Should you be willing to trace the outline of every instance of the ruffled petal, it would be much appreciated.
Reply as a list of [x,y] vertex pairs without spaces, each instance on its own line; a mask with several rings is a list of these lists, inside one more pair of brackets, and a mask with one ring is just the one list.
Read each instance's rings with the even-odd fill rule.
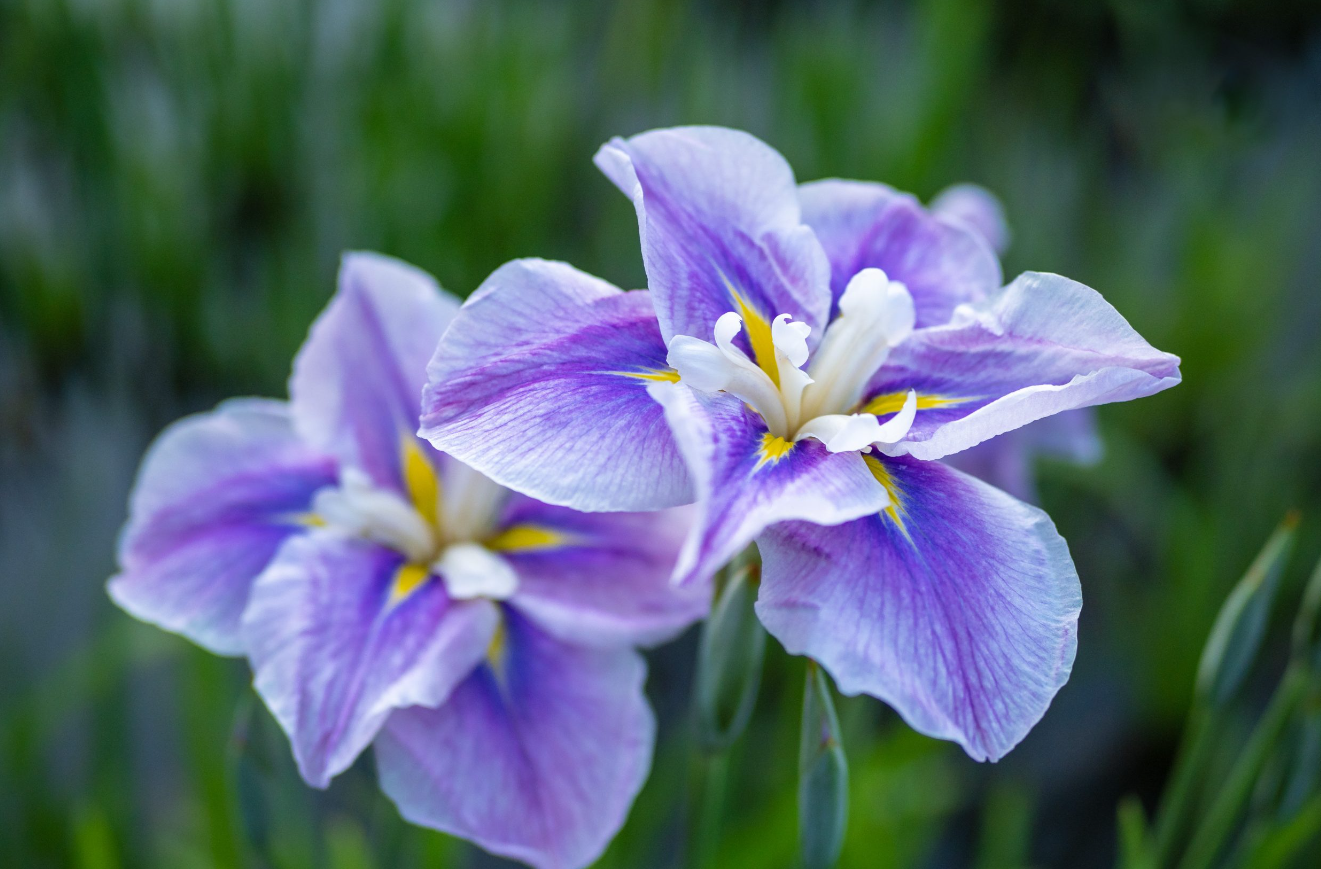
[[564,644],[515,614],[508,615],[501,663],[476,670],[439,709],[412,708],[394,713],[375,744],[381,786],[407,820],[473,841],[488,851],[544,869],[580,869],[595,861],[621,826],[649,770],[656,726],[643,692],[645,665],[635,651],[595,649]]
[[346,769],[374,737],[392,709],[414,705],[435,706],[482,660],[498,626],[498,613],[490,601],[451,601],[439,580],[401,582],[402,555],[374,544],[319,531],[289,541],[254,585],[251,600],[243,618],[243,634],[254,671],[256,689],[288,735],[301,773],[310,784],[324,788],[333,776]]
[[512,499],[500,530],[489,544],[511,564],[519,577],[518,591],[510,603],[546,630],[568,642],[605,646],[649,645],[665,641],[705,615],[710,605],[710,583],[697,582],[678,588],[669,582],[680,547],[691,522],[692,508],[679,508],[653,513],[583,513],[521,497]]
[[831,286],[836,305],[850,279],[864,268],[880,268],[889,279],[906,284],[914,299],[919,328],[946,324],[958,304],[980,300],[1000,288],[1003,274],[994,250],[976,230],[962,221],[926,211],[916,199],[882,184],[855,181],[825,180],[799,186],[804,221],[813,228],[831,262]]
[[596,155],[596,165],[634,202],[638,214],[645,267],[665,341],[681,334],[710,341],[716,319],[730,311],[741,313],[752,335],[750,350],[764,367],[770,366],[770,323],[781,313],[812,327],[813,343],[820,339],[829,311],[829,265],[812,231],[802,223],[792,170],[781,155],[763,142],[744,132],[714,127],[687,127],[653,131],[607,143]]
[[662,402],[700,493],[693,526],[685,542],[675,570],[675,582],[704,581],[745,547],[763,530],[773,523],[799,519],[826,525],[841,523],[885,508],[889,498],[858,452],[833,453],[814,438],[791,443],[770,435],[761,417],[732,395],[698,393],[680,384],[656,384],[651,391]]
[[[427,362],[458,308],[458,301],[442,291],[429,275],[402,262],[376,254],[354,253],[346,255],[341,266],[338,292],[313,325],[309,337],[297,355],[289,387],[295,425],[305,440],[335,455],[342,463],[365,471],[377,485],[404,491],[401,446],[415,435]],[[423,441],[418,446],[431,453]]]
[[1041,717],[1071,673],[1082,592],[1066,545],[1045,513],[937,462],[868,458],[895,498],[893,509],[830,528],[798,522],[771,527],[758,541],[764,567],[757,612],[764,625],[791,653],[811,656],[824,665],[845,694],[868,693],[891,704],[912,727],[928,735],[958,741],[975,760],[998,759],[1015,746]]
[[930,460],[954,454],[998,435],[1059,412],[1150,395],[1180,383],[1179,357],[1154,349],[1094,290],[1056,274],[1025,273],[995,296],[980,304],[961,307],[949,325],[916,331],[892,353],[871,384],[862,410],[880,415],[898,410],[900,398],[912,389],[918,394],[918,413],[907,437],[884,452]]
[[228,401],[212,412],[188,417],[165,429],[146,454],[130,497],[130,516],[120,539],[118,557],[120,572],[110,580],[108,591],[117,604],[136,617],[181,634],[209,650],[225,655],[243,652],[239,623],[253,581],[288,537],[305,529],[301,519],[317,489],[335,483],[335,462],[306,446],[294,433],[285,402],[254,399]]
[[692,501],[689,478],[659,406],[647,395],[647,384],[677,377],[669,368],[648,293],[622,291],[562,263],[522,259],[499,268],[466,303],[431,360],[423,403],[421,434],[439,448],[508,487],[547,501],[585,510],[659,509]]

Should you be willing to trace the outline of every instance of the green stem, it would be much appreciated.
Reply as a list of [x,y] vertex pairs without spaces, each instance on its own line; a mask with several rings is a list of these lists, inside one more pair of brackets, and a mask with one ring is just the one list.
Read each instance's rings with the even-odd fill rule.
[[1308,680],[1307,669],[1295,662],[1288,667],[1270,702],[1233,767],[1229,776],[1194,835],[1184,858],[1179,865],[1181,869],[1201,869],[1211,866],[1233,829],[1237,818],[1251,792],[1257,777],[1288,722],[1290,716],[1304,694]]
[[704,756],[702,790],[694,865],[699,869],[716,865],[716,856],[718,851],[724,811],[724,806],[729,760],[727,750]]

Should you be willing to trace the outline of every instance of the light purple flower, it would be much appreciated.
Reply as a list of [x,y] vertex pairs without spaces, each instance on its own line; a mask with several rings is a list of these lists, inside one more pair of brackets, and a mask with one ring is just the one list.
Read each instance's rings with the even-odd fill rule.
[[[828,668],[843,691],[882,697],[920,731],[959,741],[975,759],[999,758],[1026,734],[1068,676],[1075,653],[1081,590],[1065,544],[1044,513],[937,461],[1061,411],[1149,395],[1179,382],[1178,358],[1151,348],[1095,291],[1057,275],[1028,273],[1002,288],[996,253],[965,220],[935,216],[890,189],[835,181],[798,188],[784,158],[748,134],[717,128],[682,128],[614,140],[600,150],[596,163],[635,202],[650,293],[623,293],[564,265],[528,260],[500,268],[460,312],[432,360],[421,431],[434,444],[531,496],[586,510],[631,509],[675,503],[692,487],[698,514],[675,573],[681,583],[704,579],[755,539],[764,557],[758,616],[791,653],[813,656]],[[686,461],[687,478],[674,474],[676,452]]]
[[289,402],[241,399],[173,425],[151,447],[138,478],[110,594],[127,611],[224,654],[247,654],[253,665],[256,689],[288,735],[303,778],[321,788],[374,742],[381,785],[407,819],[470,839],[489,850],[548,869],[574,869],[593,862],[620,826],[649,769],[655,724],[642,689],[646,666],[632,646],[662,641],[705,614],[709,588],[676,589],[668,582],[687,520],[677,514],[584,514],[510,492],[416,437],[417,409],[429,356],[459,307],[427,275],[383,256],[352,254],[344,260],[338,293],[314,326],[294,365]]

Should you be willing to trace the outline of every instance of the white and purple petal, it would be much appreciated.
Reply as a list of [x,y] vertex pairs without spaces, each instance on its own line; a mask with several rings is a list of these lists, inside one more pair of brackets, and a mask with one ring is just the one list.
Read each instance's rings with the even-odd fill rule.
[[108,582],[111,598],[135,617],[183,635],[213,652],[233,655],[244,651],[238,625],[253,582],[287,538],[306,529],[301,519],[317,490],[336,481],[334,460],[307,447],[294,433],[285,402],[255,399],[227,401],[212,412],[188,417],[165,429],[146,454],[130,497],[130,516],[119,542],[119,573]]
[[799,189],[804,221],[813,228],[830,260],[832,293],[836,304],[851,278],[865,268],[881,268],[889,279],[905,284],[914,298],[919,328],[947,323],[956,305],[982,299],[1001,287],[1002,274],[996,253],[980,234],[964,222],[926,211],[916,199],[882,184],[829,179],[801,185]]
[[774,526],[758,540],[764,571],[756,610],[763,624],[791,653],[811,656],[827,668],[844,694],[870,694],[891,704],[912,727],[928,735],[958,741],[975,760],[998,759],[1015,746],[1041,717],[1069,675],[1076,650],[1081,590],[1066,544],[1043,512],[937,462],[871,458],[894,495],[893,509],[833,527],[797,522]]
[[372,543],[322,530],[289,541],[255,584],[243,621],[243,637],[255,674],[255,688],[290,738],[301,775],[312,785],[324,788],[332,777],[347,768],[376,735],[392,709],[416,705],[440,705],[483,658],[499,622],[495,606],[487,601],[452,601],[435,576],[400,597],[395,582],[405,559],[397,553]]
[[892,455],[910,454],[924,460],[943,458],[1026,424],[1064,411],[1147,396],[1180,383],[1179,357],[1154,349],[1094,290],[1056,274],[1025,273],[995,296],[975,305],[962,306],[947,326],[917,330],[891,354],[870,384],[864,409],[879,413],[897,410],[897,397],[912,389],[918,393],[918,414],[906,438],[885,451]]
[[858,452],[831,453],[820,441],[811,438],[792,443],[770,436],[761,417],[731,394],[701,394],[681,384],[655,384],[651,391],[662,404],[695,480],[699,496],[692,528],[684,543],[674,575],[677,583],[707,580],[770,524],[797,519],[828,525],[844,522],[885,508],[889,498]]
[[779,152],[745,132],[715,127],[685,127],[647,132],[625,139],[617,138],[603,146],[595,157],[597,166],[634,202],[638,214],[644,262],[665,341],[681,334],[710,341],[715,320],[730,310],[768,324],[781,313],[812,327],[813,343],[820,338],[829,314],[829,265],[814,234],[802,221],[792,170]]
[[510,502],[493,543],[518,574],[518,591],[509,603],[553,635],[575,643],[606,646],[651,645],[667,640],[706,615],[710,604],[710,585],[699,581],[677,588],[669,582],[681,544],[691,522],[692,507],[651,513],[583,513],[516,495]]
[[693,500],[688,476],[659,406],[648,396],[647,384],[672,378],[648,293],[625,292],[565,264],[532,259],[512,262],[498,269],[465,304],[430,362],[422,409],[421,434],[442,450],[508,487],[546,501],[585,510],[637,510],[670,507]]
[[437,709],[412,708],[393,713],[375,744],[381,786],[407,820],[470,840],[489,851],[527,863],[539,869],[582,869],[600,856],[623,822],[649,771],[656,725],[643,692],[645,666],[639,654],[629,649],[602,649],[570,645],[545,633],[516,613],[507,614],[503,644],[492,665],[480,667]]
[[[403,491],[401,446],[414,437],[426,367],[438,341],[458,309],[458,301],[443,292],[429,275],[400,261],[376,254],[352,253],[343,257],[337,293],[316,321],[295,360],[289,388],[295,424],[300,434],[310,443],[335,455],[343,464],[363,470],[377,485]],[[424,442],[418,443],[425,452],[431,452]]]

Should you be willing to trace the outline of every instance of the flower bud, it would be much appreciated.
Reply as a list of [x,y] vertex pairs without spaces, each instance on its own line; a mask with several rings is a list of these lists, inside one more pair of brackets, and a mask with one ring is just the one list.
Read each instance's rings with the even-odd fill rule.
[[1318,615],[1321,611],[1321,560],[1319,560],[1306,586],[1299,610],[1296,615],[1292,631],[1292,652],[1295,660],[1306,661],[1311,658],[1314,665],[1321,663],[1317,658],[1321,656],[1321,648],[1318,643]]
[[813,661],[808,661],[803,710],[799,768],[800,776],[798,796],[801,858],[804,869],[827,869],[835,865],[842,847],[848,817],[848,765],[841,743],[839,726],[831,695],[831,689],[824,671]]
[[1280,575],[1291,551],[1298,519],[1296,514],[1290,512],[1279,526],[1227,598],[1216,619],[1202,654],[1197,673],[1196,694],[1198,701],[1219,707],[1231,699],[1249,670],[1260,648]]
[[703,748],[712,752],[723,750],[736,741],[746,727],[756,700],[761,674],[766,635],[755,615],[753,607],[756,597],[758,568],[754,563],[733,568],[703,629],[699,647],[695,689],[699,739]]

